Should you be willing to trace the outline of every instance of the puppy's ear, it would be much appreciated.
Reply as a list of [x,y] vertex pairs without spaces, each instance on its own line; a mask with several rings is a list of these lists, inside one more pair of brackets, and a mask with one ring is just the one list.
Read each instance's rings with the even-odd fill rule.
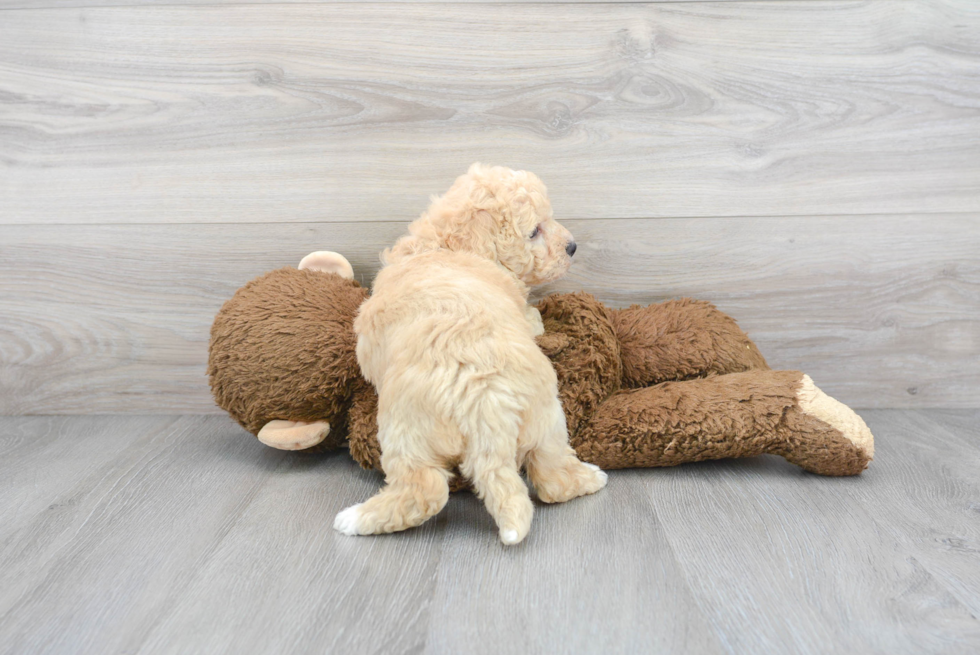
[[523,186],[519,186],[514,191],[510,200],[511,206],[511,211],[515,217],[526,218],[535,212],[528,190]]
[[495,233],[495,222],[491,213],[485,210],[475,210],[462,216],[454,217],[444,238],[444,242],[449,250],[471,252],[480,256],[496,260],[497,256]]

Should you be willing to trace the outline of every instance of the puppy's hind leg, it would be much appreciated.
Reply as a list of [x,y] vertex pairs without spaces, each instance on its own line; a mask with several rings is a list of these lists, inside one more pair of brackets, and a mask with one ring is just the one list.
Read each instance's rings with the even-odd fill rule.
[[553,397],[530,411],[525,425],[523,437],[529,450],[526,462],[528,475],[538,494],[539,499],[547,503],[564,502],[576,497],[597,492],[606,485],[607,475],[596,466],[580,461],[569,443],[564,413],[557,397]]
[[448,501],[450,472],[441,466],[424,439],[413,438],[415,434],[405,426],[412,423],[417,430],[432,427],[420,421],[410,422],[395,420],[390,410],[379,411],[379,439],[382,449],[382,467],[386,474],[386,486],[366,502],[349,507],[338,514],[333,527],[346,535],[363,535],[395,532],[419,525],[442,510]]
[[334,522],[334,528],[346,535],[361,535],[391,533],[417,526],[436,514],[446,505],[449,495],[448,480],[450,473],[438,467],[412,467],[404,460],[388,458],[382,462],[386,472],[386,485],[374,496],[365,502],[349,507],[338,514]]
[[459,418],[459,427],[466,441],[465,455],[460,467],[462,474],[472,481],[477,494],[482,500],[498,526],[500,540],[507,545],[517,544],[525,538],[530,528],[533,512],[533,506],[526,486],[519,472],[517,462],[517,443],[519,431],[519,415],[515,408],[506,408],[514,402],[504,394],[484,391],[475,402],[469,403],[469,411]]

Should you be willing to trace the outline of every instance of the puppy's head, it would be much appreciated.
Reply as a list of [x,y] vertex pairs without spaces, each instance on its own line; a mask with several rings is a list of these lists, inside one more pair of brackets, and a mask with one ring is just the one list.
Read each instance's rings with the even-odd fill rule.
[[409,227],[410,234],[385,253],[385,260],[391,262],[400,255],[410,254],[435,247],[468,252],[493,260],[509,270],[526,284],[535,285],[558,279],[567,272],[576,246],[571,234],[553,218],[545,186],[537,176],[529,172],[473,164],[465,175],[460,176],[445,195],[433,198],[428,210]]

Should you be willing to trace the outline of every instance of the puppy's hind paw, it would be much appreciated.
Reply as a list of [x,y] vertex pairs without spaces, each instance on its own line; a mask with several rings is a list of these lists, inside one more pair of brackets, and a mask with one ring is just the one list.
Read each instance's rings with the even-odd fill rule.
[[585,483],[582,488],[584,492],[583,495],[596,492],[604,488],[608,481],[608,474],[600,469],[599,467],[593,464],[583,462],[584,466],[592,471],[592,480]]
[[575,460],[571,464],[561,469],[546,471],[540,471],[531,479],[537,490],[538,498],[544,503],[556,503],[565,502],[574,498],[595,493],[604,488],[608,481],[608,475],[595,465]]
[[598,487],[597,491],[605,487],[608,481],[608,474],[600,469],[596,466],[595,476]]
[[334,529],[348,536],[354,536],[362,534],[359,525],[361,504],[356,504],[338,513],[333,524]]

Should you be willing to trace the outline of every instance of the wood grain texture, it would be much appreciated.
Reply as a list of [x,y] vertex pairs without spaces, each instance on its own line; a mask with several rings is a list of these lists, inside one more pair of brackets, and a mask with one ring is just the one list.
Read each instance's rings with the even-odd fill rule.
[[872,512],[884,531],[907,549],[916,566],[947,588],[957,603],[967,607],[976,618],[980,614],[980,539],[980,412],[930,411],[924,412],[872,413],[870,426],[896,444],[886,451],[893,474],[881,480],[881,492],[892,498],[892,502],[878,504],[876,496],[862,492],[862,504]]
[[[211,6],[215,5],[288,4],[376,3],[378,0],[277,0],[273,2],[266,0],[0,0],[0,10],[7,9],[90,8],[168,5]],[[625,4],[636,3],[647,4],[693,2],[704,2],[705,0],[552,0],[543,3],[530,0],[426,0],[426,4],[450,3],[455,4],[566,4],[589,3],[610,3]],[[822,1],[820,0],[749,0],[755,2],[770,2],[777,3]],[[397,3],[420,4],[419,0],[385,0],[386,3]],[[715,2],[743,2],[747,0],[708,0]]]
[[[927,543],[938,536],[963,535],[965,512],[980,496],[975,471],[962,476],[946,467],[954,459],[976,462],[980,456],[979,412],[962,413],[974,421],[972,428],[960,431],[955,444],[927,418],[914,433],[896,428],[908,420],[909,412],[869,411],[864,415],[876,437],[876,459],[861,477],[834,479],[809,475],[775,457],[714,463],[661,470],[662,475],[644,477],[652,504],[703,613],[733,652],[972,652],[980,642],[980,626],[974,609],[980,597],[980,579],[973,571],[980,562],[975,551],[966,556]],[[922,559],[922,551],[934,551],[934,557]],[[975,519],[969,543],[975,544]]]
[[877,436],[876,462],[860,478],[834,479],[809,475],[775,457],[704,463],[670,469],[615,471],[601,494],[555,506],[538,506],[531,534],[519,548],[501,547],[485,510],[471,494],[455,494],[444,512],[419,529],[384,537],[349,538],[329,529],[335,512],[375,492],[381,477],[358,468],[344,452],[317,456],[269,450],[224,417],[0,417],[0,512],[17,506],[15,523],[0,522],[0,653],[417,652],[499,653],[502,646],[532,655],[595,652],[733,653],[772,652],[974,653],[980,646],[980,587],[976,511],[980,498],[980,411],[871,410],[865,416]]
[[[536,292],[587,290],[614,307],[689,296],[710,300],[739,320],[775,367],[803,369],[827,392],[856,407],[971,407],[980,391],[980,216],[787,218],[566,221],[580,245],[569,278]],[[221,304],[249,279],[276,267],[294,265],[311,250],[334,249],[348,255],[362,284],[369,285],[379,266],[378,252],[404,231],[404,223],[253,225],[5,226],[0,251],[0,414],[214,412],[204,372],[210,323]]]
[[[55,418],[27,421],[17,418],[3,421],[3,438],[34,444],[37,436],[58,426],[63,454],[12,457],[28,471],[45,477],[45,468],[74,465],[85,475],[72,484],[44,484],[45,478],[39,477],[40,485],[21,495],[46,504],[14,530],[5,529],[0,554],[0,602],[1,648],[8,653],[74,652],[79,653],[123,652],[143,640],[178,593],[193,579],[198,569],[282,459],[275,451],[256,452],[250,440],[228,437],[228,423],[221,417],[178,419],[174,417],[136,418],[85,418],[68,425]],[[95,465],[70,459],[70,441],[78,439],[102,457]],[[4,477],[4,498],[11,479]],[[106,447],[105,438],[113,439],[115,447]],[[250,448],[254,456],[242,456]]]
[[430,634],[426,643],[426,653],[470,652],[474,645],[506,642],[515,653],[721,653],[726,648],[692,595],[684,571],[679,568],[663,526],[645,498],[639,476],[651,473],[630,471],[613,478],[602,493],[561,505],[538,505],[526,548],[495,553],[496,547],[487,543],[484,535],[494,532],[493,523],[477,498],[470,494],[457,494],[445,512],[452,540],[443,549],[452,556],[441,559],[437,571],[438,581],[430,608]]
[[550,185],[558,215],[568,218],[606,218],[956,212],[980,210],[980,5],[970,0],[872,0],[857,2],[747,2],[571,5],[309,4],[184,7],[158,6],[8,11],[0,25],[0,223],[264,222],[398,220],[417,214],[429,194],[442,191],[474,159],[533,169]]

